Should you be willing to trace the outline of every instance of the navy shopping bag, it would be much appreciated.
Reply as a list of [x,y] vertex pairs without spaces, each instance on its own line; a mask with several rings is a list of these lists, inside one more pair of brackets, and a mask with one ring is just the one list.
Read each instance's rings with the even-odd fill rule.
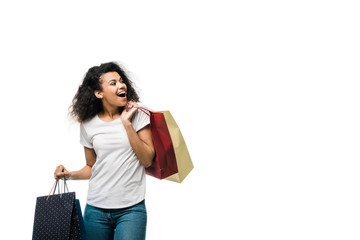
[[[66,180],[64,178],[64,194],[59,190],[59,194],[55,194],[56,189],[58,185],[58,181],[56,181],[49,195],[38,197],[36,202],[34,222],[33,233],[32,239],[35,240],[70,240],[68,239],[77,240],[82,240],[86,239],[86,235],[81,210],[79,200],[76,199],[75,192],[69,192],[65,193]],[[54,193],[50,195],[52,191]]]

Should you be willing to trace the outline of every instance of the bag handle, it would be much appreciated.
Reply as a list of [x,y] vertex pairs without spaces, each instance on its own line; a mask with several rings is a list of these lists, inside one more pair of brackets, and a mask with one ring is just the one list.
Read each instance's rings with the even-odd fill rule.
[[53,194],[51,195],[54,195],[57,187],[58,189],[58,194],[60,194],[60,198],[62,198],[62,193],[65,193],[65,186],[68,193],[69,192],[66,181],[66,179],[64,176],[63,181],[62,187],[63,191],[62,192],[60,186],[58,186],[59,184],[59,179],[56,180],[51,189],[46,200],[50,197],[51,193]]
[[[66,180],[65,176],[63,179],[63,183],[62,187],[63,189],[63,193],[67,193],[65,191],[65,186],[68,193],[69,192],[66,181]],[[61,189],[60,192],[61,194]],[[55,190],[54,191],[55,193]]]
[[150,117],[153,112],[148,109],[141,107],[135,107],[137,108],[143,112]]

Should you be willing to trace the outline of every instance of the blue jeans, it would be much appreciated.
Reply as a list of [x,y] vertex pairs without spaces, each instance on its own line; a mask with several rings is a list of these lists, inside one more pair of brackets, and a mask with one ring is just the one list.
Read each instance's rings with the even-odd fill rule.
[[146,235],[147,214],[146,210],[145,201],[145,200],[133,206],[125,208],[113,209],[104,209],[95,207],[87,204],[85,208],[84,217],[84,221],[88,240],[144,240]]

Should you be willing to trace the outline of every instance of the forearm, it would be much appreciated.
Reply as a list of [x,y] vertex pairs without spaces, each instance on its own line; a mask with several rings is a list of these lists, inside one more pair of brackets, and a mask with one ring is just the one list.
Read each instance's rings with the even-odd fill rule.
[[145,142],[141,139],[140,138],[130,122],[125,122],[124,125],[125,129],[127,133],[130,144],[133,150],[137,156],[138,158],[145,168],[151,166],[154,155],[155,154],[152,148]]
[[92,167],[88,165],[87,165],[78,171],[74,171],[70,172],[70,179],[73,180],[86,180],[90,179],[92,171]]

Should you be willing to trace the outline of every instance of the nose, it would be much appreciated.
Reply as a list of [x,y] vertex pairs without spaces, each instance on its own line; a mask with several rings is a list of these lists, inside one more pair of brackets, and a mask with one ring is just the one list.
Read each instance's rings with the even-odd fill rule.
[[125,88],[125,83],[118,81],[117,83],[117,87],[121,89]]

